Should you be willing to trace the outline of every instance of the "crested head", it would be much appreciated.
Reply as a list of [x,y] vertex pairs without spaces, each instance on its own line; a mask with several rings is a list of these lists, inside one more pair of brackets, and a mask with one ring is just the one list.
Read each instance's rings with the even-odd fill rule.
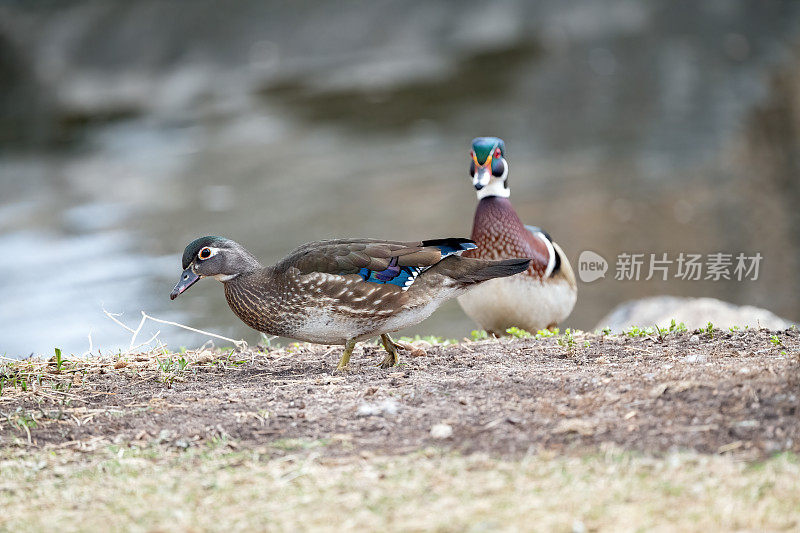
[[479,199],[491,196],[510,197],[510,191],[508,184],[508,164],[505,158],[505,146],[503,140],[497,137],[478,137],[472,140],[472,149],[470,153],[471,160],[470,167],[470,174]]
[[242,246],[234,241],[218,236],[207,236],[196,239],[187,245],[182,256],[182,266],[184,270],[178,283],[170,294],[170,298],[174,299],[203,277],[212,277],[224,283],[232,280],[243,274],[250,273],[262,267],[256,258]]
[[497,137],[478,137],[472,140],[472,149],[475,154],[479,164],[485,164],[489,155],[493,154],[498,147],[501,155],[505,156],[505,148],[504,141]]
[[222,248],[229,244],[237,245],[237,243],[223,237],[215,236],[205,236],[194,240],[187,245],[182,256],[182,268],[186,269],[198,255],[201,249],[206,248],[204,247]]

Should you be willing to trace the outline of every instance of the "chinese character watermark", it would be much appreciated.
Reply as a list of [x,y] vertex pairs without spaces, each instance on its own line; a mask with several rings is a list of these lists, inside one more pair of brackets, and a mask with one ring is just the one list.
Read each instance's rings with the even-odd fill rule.
[[[744,253],[735,254],[719,252],[706,254],[682,253],[671,256],[667,253],[633,253],[623,252],[616,257],[614,279],[618,281],[661,280],[676,279],[686,281],[719,281],[724,280],[747,281],[757,281],[763,256],[758,252],[749,255]],[[580,254],[578,262],[578,273],[581,281],[588,283],[604,277],[609,265],[605,258],[593,251],[585,251]]]

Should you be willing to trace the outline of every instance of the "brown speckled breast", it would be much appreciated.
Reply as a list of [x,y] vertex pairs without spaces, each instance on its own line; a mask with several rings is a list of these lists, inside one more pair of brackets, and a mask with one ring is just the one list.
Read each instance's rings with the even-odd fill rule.
[[282,316],[274,312],[283,299],[281,295],[282,291],[279,286],[275,286],[273,277],[261,271],[243,275],[225,284],[225,296],[231,309],[241,320],[254,329],[276,335],[284,334],[287,329],[284,325],[291,327],[293,320],[291,307]]
[[532,259],[531,265],[525,274],[533,276],[540,279],[545,271],[549,260],[549,252],[546,244],[529,232],[515,212],[509,199],[491,196],[480,200],[475,213],[471,238],[476,242],[478,248],[464,253],[465,256],[475,257],[485,259],[501,259],[527,257]]

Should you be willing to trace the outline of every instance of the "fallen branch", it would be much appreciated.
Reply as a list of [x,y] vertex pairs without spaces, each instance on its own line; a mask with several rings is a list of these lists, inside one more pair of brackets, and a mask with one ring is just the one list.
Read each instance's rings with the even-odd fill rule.
[[157,338],[161,331],[156,332],[150,339],[142,343],[136,344],[136,340],[146,321],[149,320],[159,323],[182,328],[190,331],[226,341],[232,343],[238,348],[246,348],[247,344],[244,340],[237,340],[175,322],[153,317],[141,311],[142,318],[135,329],[125,325],[118,317],[122,315],[108,312],[104,307],[103,311],[106,316],[132,334],[128,349],[126,354],[157,341],[162,348],[165,345]]

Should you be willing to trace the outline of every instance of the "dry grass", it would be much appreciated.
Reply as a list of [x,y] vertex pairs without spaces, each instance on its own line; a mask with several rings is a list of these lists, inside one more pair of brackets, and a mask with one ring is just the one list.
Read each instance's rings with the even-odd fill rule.
[[184,452],[161,448],[105,448],[90,454],[67,451],[3,451],[0,462],[0,530],[43,531],[57,524],[62,531],[212,531],[383,530],[424,531],[535,530],[558,531],[592,530],[635,531],[780,530],[800,528],[800,492],[796,491],[800,468],[796,457],[784,454],[759,463],[741,463],[728,456],[676,454],[657,459],[615,450],[582,457],[536,455],[517,460],[499,460],[480,455],[464,456],[445,454],[430,449],[403,456],[351,457],[322,459],[306,452],[277,458],[267,450],[232,451],[224,443]]

